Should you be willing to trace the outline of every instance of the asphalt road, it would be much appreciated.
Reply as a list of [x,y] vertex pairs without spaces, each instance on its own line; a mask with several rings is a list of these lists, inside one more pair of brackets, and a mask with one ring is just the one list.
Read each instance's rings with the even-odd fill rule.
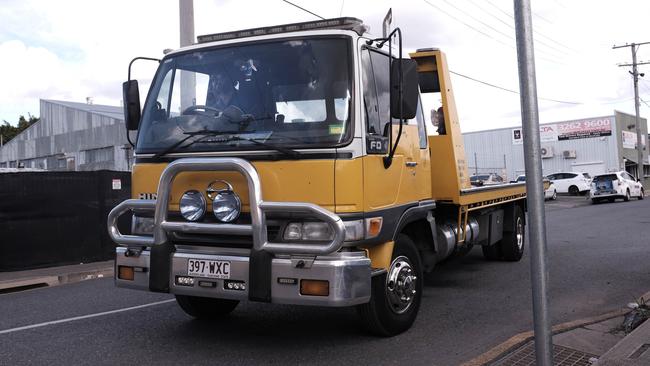
[[[0,365],[34,364],[152,364],[161,365],[220,364],[224,365],[285,364],[365,364],[455,365],[479,355],[517,333],[532,329],[532,318],[528,254],[518,263],[485,262],[478,247],[469,254],[439,266],[426,279],[423,303],[416,324],[406,333],[388,340],[365,335],[359,328],[354,310],[242,303],[228,320],[212,323],[195,321],[184,314],[173,301],[81,319],[71,318],[118,310],[168,300],[170,296],[114,288],[111,279],[93,280],[57,287],[0,295]],[[650,289],[650,200],[594,205],[579,197],[561,197],[559,201],[547,204],[547,218],[552,320],[555,324],[599,314],[619,308]]]

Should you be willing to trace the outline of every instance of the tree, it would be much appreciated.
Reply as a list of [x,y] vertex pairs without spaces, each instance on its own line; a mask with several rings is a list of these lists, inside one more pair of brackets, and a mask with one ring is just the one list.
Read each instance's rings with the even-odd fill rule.
[[17,126],[10,125],[6,120],[3,120],[3,124],[0,127],[0,134],[2,138],[3,143],[6,143],[12,139],[24,130],[40,120],[40,118],[28,114],[28,120],[22,114],[19,118]]

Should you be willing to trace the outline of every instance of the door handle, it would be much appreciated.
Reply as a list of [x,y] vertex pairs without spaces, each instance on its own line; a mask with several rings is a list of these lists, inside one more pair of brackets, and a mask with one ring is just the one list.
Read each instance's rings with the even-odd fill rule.
[[408,161],[404,164],[408,167],[413,167],[417,166],[418,163],[414,161]]

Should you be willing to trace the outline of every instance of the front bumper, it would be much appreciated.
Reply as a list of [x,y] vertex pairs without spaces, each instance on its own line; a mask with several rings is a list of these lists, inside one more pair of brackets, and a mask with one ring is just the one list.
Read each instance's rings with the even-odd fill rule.
[[[108,216],[108,231],[113,241],[122,246],[117,248],[116,263],[117,286],[176,294],[282,303],[336,306],[345,306],[368,302],[370,293],[371,266],[364,252],[341,252],[345,236],[345,226],[339,216],[315,204],[304,202],[275,202],[263,200],[260,179],[255,167],[247,161],[237,158],[187,158],[174,161],[163,170],[159,182],[156,200],[126,200],[114,208]],[[170,221],[167,216],[174,177],[185,171],[227,171],[240,173],[247,181],[248,189],[251,224],[225,224]],[[266,217],[267,213],[281,213],[318,220],[329,224],[334,234],[329,242],[274,242],[267,237]],[[176,285],[176,276],[188,276],[187,263],[190,258],[218,261],[229,261],[231,265],[231,279],[245,282],[245,289],[228,289],[222,280],[213,280],[209,287]],[[243,253],[198,247],[184,248],[173,243],[170,236],[175,233],[242,235],[252,237],[252,250]],[[153,236],[123,235],[117,228],[117,218],[128,210],[154,212]],[[323,296],[301,295],[301,280],[318,280],[329,281],[329,292]],[[120,266],[133,267],[133,280],[120,279]],[[289,278],[298,281],[295,285],[280,283],[277,278]],[[210,279],[204,279],[205,286]]]
[[[371,270],[370,261],[366,256],[364,251],[336,253],[330,256],[314,257],[283,256],[271,259],[271,303],[313,305],[336,307],[356,305],[368,302],[370,298]],[[249,257],[240,255],[209,253],[179,249],[172,254],[169,282],[169,292],[173,294],[239,300],[246,300],[249,296],[249,286],[245,286],[243,290],[228,289],[224,279],[203,278],[195,277],[193,285],[177,285],[176,276],[188,276],[188,259],[230,261],[230,280],[249,284]],[[151,251],[143,250],[139,256],[127,255],[128,248],[118,246],[116,250],[115,286],[141,290],[149,290],[149,280]],[[329,296],[321,296],[301,295],[299,282],[304,279],[329,281]],[[118,279],[119,266],[135,267],[133,280]],[[294,279],[296,283],[287,283],[286,279]],[[200,281],[205,285],[210,284],[211,287],[199,286]],[[279,279],[285,279],[282,284]]]

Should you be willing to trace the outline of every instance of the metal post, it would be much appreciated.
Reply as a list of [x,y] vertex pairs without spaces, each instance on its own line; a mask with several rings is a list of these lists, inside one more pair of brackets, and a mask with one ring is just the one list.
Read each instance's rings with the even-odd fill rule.
[[640,121],[639,114],[640,116],[639,108],[640,106],[638,88],[638,75],[639,77],[637,66],[637,55],[636,55],[638,47],[633,43],[631,49],[632,53],[633,65],[633,69],[632,73],[633,77],[635,100],[635,131],[637,135],[637,179],[642,179],[643,175],[643,154],[642,137],[641,130]]
[[475,175],[478,175],[478,169],[477,158],[477,154],[478,153],[474,152],[474,156],[475,170]]
[[639,75],[637,66],[650,64],[650,62],[637,62],[636,52],[641,45],[649,44],[650,42],[643,42],[641,43],[633,43],[612,47],[615,49],[626,47],[630,47],[632,54],[632,64],[619,64],[620,67],[632,66],[633,70],[631,73],[633,77],[634,90],[635,96],[635,131],[637,135],[637,179],[641,179],[643,175],[643,155],[642,134],[639,118],[639,109],[638,80]]
[[545,214],[543,196],[543,183],[537,97],[532,25],[530,0],[514,0],[514,10],[518,64],[523,136],[526,176],[527,201],[528,205],[528,226],[530,249],[534,328],[536,357],[537,366],[552,366],[552,347],[551,330],[548,303],[548,275],[546,245]]
[[[194,31],[194,21],[193,0],[179,0],[179,13],[180,35],[180,45],[181,47],[190,45],[194,43],[195,36]],[[189,72],[181,71],[181,110],[184,110],[189,107],[196,104],[196,81],[195,74]]]

